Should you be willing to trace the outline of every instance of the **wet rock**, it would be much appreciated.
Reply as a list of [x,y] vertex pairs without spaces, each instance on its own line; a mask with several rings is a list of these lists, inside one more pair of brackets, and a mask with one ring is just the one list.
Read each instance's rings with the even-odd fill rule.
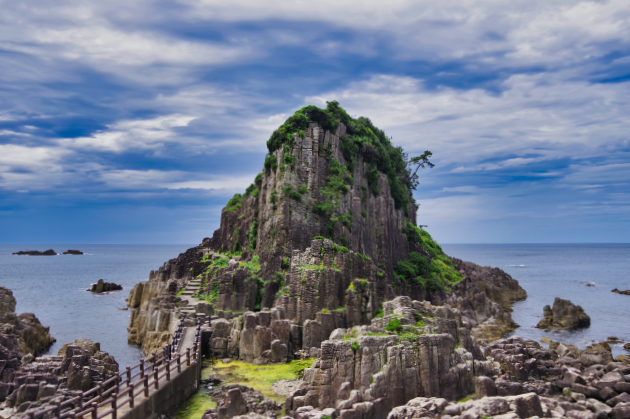
[[590,318],[584,311],[580,305],[576,306],[568,300],[564,300],[556,296],[553,307],[545,306],[544,311],[544,318],[540,321],[536,327],[544,329],[573,329],[586,327],[590,326]]
[[625,290],[623,291],[616,288],[611,291],[614,293],[615,293],[623,295],[630,295],[630,290]]
[[114,283],[110,283],[104,282],[104,280],[103,279],[99,279],[97,283],[92,285],[90,291],[94,293],[100,293],[114,291],[118,290],[122,290],[123,288],[122,286]]

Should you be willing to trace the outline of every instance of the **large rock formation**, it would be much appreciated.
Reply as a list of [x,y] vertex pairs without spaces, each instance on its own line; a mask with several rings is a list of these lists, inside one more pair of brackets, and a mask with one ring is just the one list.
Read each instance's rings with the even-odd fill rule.
[[[517,328],[509,313],[512,301],[526,297],[525,291],[505,272],[449,258],[424,230],[415,227],[416,206],[410,192],[413,185],[400,150],[393,147],[387,138],[366,119],[352,119],[333,103],[325,111],[308,107],[299,111],[272,135],[263,171],[243,195],[236,194],[222,211],[220,228],[198,246],[170,261],[131,291],[128,301],[131,312],[128,342],[141,345],[146,355],[167,343],[181,313],[193,318],[196,311],[216,310],[217,316],[227,321],[217,323],[211,345],[215,356],[228,356],[261,363],[290,359],[294,350],[316,348],[335,329],[370,323],[385,301],[399,295],[448,305],[457,310],[455,316],[467,325],[478,339],[493,340]],[[174,294],[193,283],[201,287],[196,294],[214,307],[200,310],[197,300],[189,292],[179,298]],[[278,324],[272,328],[270,317]]]
[[54,256],[58,254],[52,249],[48,249],[48,250],[42,252],[40,251],[35,251],[31,250],[25,251],[20,251],[12,253],[14,255],[19,255],[40,256]]
[[49,333],[49,327],[43,326],[33,313],[23,313],[18,316],[15,312],[16,301],[11,290],[4,287],[0,286],[0,333],[8,335],[14,334],[18,336],[19,344],[19,350],[23,355],[30,354],[37,356],[45,352],[56,341]]
[[548,305],[544,307],[544,318],[540,321],[536,327],[546,329],[571,329],[582,328],[590,326],[590,317],[586,314],[581,306],[576,306],[570,301],[556,297],[552,308]]
[[[30,356],[23,357],[21,362],[12,361],[10,372],[5,365],[0,386],[0,402],[5,402],[3,407],[7,408],[1,413],[10,417],[27,417],[30,412],[37,412],[57,403],[73,398],[81,391],[86,391],[106,381],[118,372],[119,365],[111,355],[100,350],[100,344],[89,339],[78,339],[73,343],[68,343],[64,345],[58,356],[45,355],[41,357],[34,358]],[[11,345],[6,336],[0,334],[0,342]],[[19,358],[19,354],[14,349],[12,356]],[[0,346],[0,358],[5,354]]]

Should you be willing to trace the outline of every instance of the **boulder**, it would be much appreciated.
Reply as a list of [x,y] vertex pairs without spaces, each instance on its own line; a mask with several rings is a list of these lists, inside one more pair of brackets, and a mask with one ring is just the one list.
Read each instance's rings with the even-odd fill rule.
[[544,318],[540,321],[536,327],[544,329],[573,329],[586,327],[590,326],[590,318],[584,311],[580,305],[576,306],[570,301],[556,297],[552,308],[548,306],[544,306]]
[[89,290],[94,293],[100,293],[119,290],[121,290],[124,288],[122,286],[114,283],[110,283],[104,282],[104,280],[103,279],[99,279],[97,283],[92,285],[92,288]]
[[623,295],[630,295],[630,290],[625,290],[623,291],[616,288],[611,291],[614,293],[615,293]]

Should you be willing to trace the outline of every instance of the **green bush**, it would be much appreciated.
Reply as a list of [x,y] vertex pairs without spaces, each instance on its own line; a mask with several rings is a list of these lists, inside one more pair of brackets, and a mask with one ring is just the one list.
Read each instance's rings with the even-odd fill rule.
[[255,183],[249,185],[246,190],[244,194],[244,197],[249,196],[256,197],[258,196],[259,190]]
[[386,324],[385,330],[391,332],[398,333],[402,331],[403,327],[399,320],[400,319],[395,318],[391,320],[390,320],[387,325]]
[[302,194],[304,194],[308,192],[308,189],[305,183],[303,183],[299,189],[299,193]]
[[224,210],[227,212],[234,212],[241,208],[242,207],[243,197],[239,194],[235,194],[228,202]]
[[351,348],[354,350],[352,351],[356,351],[360,349],[360,345],[356,342],[354,342],[351,344]]
[[317,240],[319,239],[323,240],[326,238],[322,236],[315,236],[314,235],[313,240]]
[[255,179],[254,183],[258,186],[260,187],[262,185],[262,181],[263,175],[264,174],[260,173],[255,177]]
[[283,257],[281,263],[281,269],[285,270],[289,268],[291,264],[291,263],[288,257]]
[[343,246],[339,246],[339,245],[333,243],[332,250],[337,253],[345,253],[349,252],[349,249]]
[[302,196],[299,192],[294,190],[292,185],[289,185],[283,188],[283,196],[288,196],[293,199],[297,201],[301,201],[301,196]]
[[264,166],[268,174],[270,172],[274,172],[277,170],[278,164],[276,156],[275,156],[271,154],[267,154],[265,158]]
[[295,155],[291,154],[285,154],[284,157],[284,162],[286,165],[293,166],[295,165],[295,159],[296,161]]
[[380,318],[384,317],[384,313],[382,308],[378,308],[376,311],[374,318]]
[[367,218],[367,212],[363,210],[361,211],[361,215],[365,218]]

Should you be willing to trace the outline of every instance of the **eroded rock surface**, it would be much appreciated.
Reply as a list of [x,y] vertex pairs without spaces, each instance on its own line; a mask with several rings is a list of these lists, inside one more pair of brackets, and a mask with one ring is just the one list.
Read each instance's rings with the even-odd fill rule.
[[575,305],[568,300],[566,300],[556,297],[553,307],[547,306],[544,307],[544,318],[540,321],[536,327],[544,329],[571,329],[582,328],[590,326],[590,318],[579,305]]

